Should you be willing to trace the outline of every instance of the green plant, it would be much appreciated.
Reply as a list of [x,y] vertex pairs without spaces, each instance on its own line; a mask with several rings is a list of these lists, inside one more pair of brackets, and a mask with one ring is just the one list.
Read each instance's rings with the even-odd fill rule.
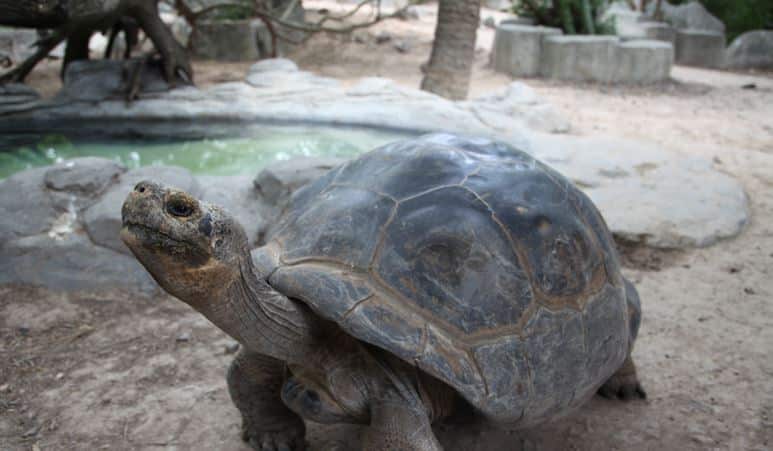
[[514,4],[514,12],[521,16],[533,17],[538,25],[561,28],[566,34],[614,34],[615,29],[613,20],[602,20],[601,17],[609,2],[605,0],[520,0]]
[[251,0],[223,0],[215,4],[222,3],[223,6],[215,8],[209,13],[207,15],[209,20],[237,20],[246,19],[254,17],[255,2]]

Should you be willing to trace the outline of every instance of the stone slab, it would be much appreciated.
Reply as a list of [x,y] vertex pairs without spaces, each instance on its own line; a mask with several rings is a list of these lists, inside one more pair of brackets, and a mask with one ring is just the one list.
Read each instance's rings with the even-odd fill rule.
[[563,33],[560,29],[547,27],[511,24],[499,24],[496,30],[492,52],[492,65],[495,71],[505,73],[515,77],[534,77],[539,75],[540,63],[542,52],[542,42],[546,36],[559,35]]

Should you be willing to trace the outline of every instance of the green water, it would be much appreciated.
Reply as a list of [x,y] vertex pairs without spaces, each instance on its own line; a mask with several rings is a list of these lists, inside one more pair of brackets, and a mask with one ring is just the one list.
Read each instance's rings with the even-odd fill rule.
[[197,174],[220,175],[255,175],[263,168],[272,162],[300,157],[315,157],[324,156],[351,157],[391,141],[406,138],[405,134],[383,131],[310,126],[306,127],[270,126],[261,126],[257,128],[245,128],[242,133],[234,133],[244,136],[195,139],[154,138],[150,139],[107,138],[74,138],[58,134],[17,136],[0,136],[0,179],[26,169],[55,163],[67,159],[86,156],[95,156],[112,159],[132,168],[151,165],[174,165],[183,167]]

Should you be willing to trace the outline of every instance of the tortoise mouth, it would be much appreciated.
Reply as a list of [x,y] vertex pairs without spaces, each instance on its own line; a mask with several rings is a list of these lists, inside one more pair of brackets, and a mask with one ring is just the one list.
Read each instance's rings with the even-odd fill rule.
[[149,244],[167,241],[171,241],[180,244],[190,244],[163,232],[157,229],[144,224],[128,221],[124,221],[123,227],[121,233],[121,237],[126,237],[127,234],[132,236],[137,242]]

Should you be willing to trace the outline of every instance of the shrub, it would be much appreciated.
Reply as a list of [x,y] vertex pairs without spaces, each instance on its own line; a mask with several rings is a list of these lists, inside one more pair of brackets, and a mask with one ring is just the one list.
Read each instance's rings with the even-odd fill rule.
[[614,24],[611,20],[603,21],[601,17],[609,2],[605,0],[521,0],[514,5],[514,12],[520,16],[533,17],[538,25],[561,28],[567,34],[615,34]]

